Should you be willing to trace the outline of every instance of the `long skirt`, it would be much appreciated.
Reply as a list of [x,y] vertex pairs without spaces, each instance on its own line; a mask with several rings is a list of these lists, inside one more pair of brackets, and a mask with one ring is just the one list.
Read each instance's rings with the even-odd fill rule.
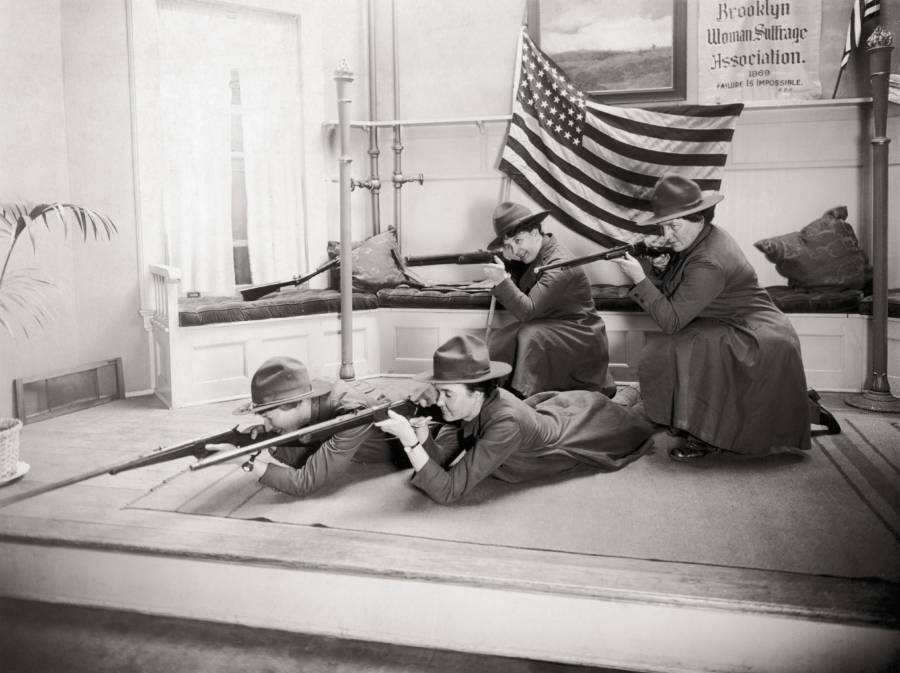
[[671,335],[654,336],[644,347],[639,364],[639,378],[646,413],[653,422],[682,430],[713,446],[738,453],[762,455],[781,448],[810,449],[809,405],[799,340],[788,318],[776,311],[760,311],[732,321],[709,318],[697,318],[681,331]]
[[538,319],[525,322],[515,322],[493,331],[489,337],[490,358],[509,363],[513,368],[510,386],[524,398],[543,391],[594,390],[612,396],[616,391],[616,386],[608,371],[609,349],[604,322],[600,316],[592,316],[578,321],[571,321],[552,319]]

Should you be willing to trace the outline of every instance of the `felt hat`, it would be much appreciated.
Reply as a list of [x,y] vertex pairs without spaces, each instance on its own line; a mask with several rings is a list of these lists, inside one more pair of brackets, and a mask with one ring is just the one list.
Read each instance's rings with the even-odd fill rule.
[[502,377],[510,373],[512,367],[508,363],[490,360],[487,345],[482,339],[468,334],[453,337],[440,346],[433,354],[433,370],[415,375],[416,379],[430,381],[434,383],[474,383]]
[[697,183],[687,178],[677,175],[664,175],[659,179],[654,187],[650,200],[654,215],[637,223],[641,225],[651,225],[664,222],[705,210],[721,201],[725,197],[717,191],[704,195]]
[[492,217],[493,226],[496,238],[487,246],[492,249],[503,245],[503,238],[522,225],[539,223],[548,215],[550,211],[544,210],[533,213],[523,205],[509,201],[504,201],[495,208]]
[[280,356],[268,359],[256,370],[251,381],[251,403],[238,409],[235,413],[259,413],[281,405],[299,401],[307,398],[318,397],[328,394],[332,388],[326,381],[311,380],[306,366],[300,361],[290,357]]

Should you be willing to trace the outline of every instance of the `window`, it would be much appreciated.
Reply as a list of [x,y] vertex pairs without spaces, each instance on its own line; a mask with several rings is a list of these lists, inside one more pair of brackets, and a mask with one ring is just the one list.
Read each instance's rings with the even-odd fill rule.
[[680,100],[686,99],[686,0],[631,0],[624,2],[609,0],[528,0],[528,29],[536,44],[562,68],[574,84],[589,94],[592,99],[608,103],[625,103]]

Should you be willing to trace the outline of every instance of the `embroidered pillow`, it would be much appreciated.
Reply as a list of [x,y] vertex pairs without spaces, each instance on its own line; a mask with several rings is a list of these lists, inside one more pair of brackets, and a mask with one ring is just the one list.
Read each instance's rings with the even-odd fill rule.
[[758,241],[754,244],[787,280],[790,287],[810,290],[817,289],[862,289],[870,282],[871,272],[865,252],[861,250],[856,236],[851,226],[846,222],[847,210],[846,206],[838,206],[825,212],[822,217],[812,222],[799,231]]
[[[363,241],[352,243],[352,268],[353,287],[358,290],[372,292],[410,282],[401,262],[394,230],[390,228]],[[337,241],[329,241],[327,245],[329,259],[340,256],[341,243]],[[340,285],[340,265],[331,268],[331,286],[337,289]]]

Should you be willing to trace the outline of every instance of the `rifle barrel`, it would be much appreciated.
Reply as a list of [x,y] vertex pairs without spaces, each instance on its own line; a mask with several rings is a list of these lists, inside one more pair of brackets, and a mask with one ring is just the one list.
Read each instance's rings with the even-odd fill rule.
[[535,267],[533,271],[536,274],[546,271],[561,268],[572,268],[596,261],[613,259],[624,256],[626,254],[632,254],[636,256],[654,256],[665,252],[657,249],[649,248],[644,242],[638,242],[614,247],[601,252],[540,266]]
[[155,451],[137,457],[99,468],[55,482],[0,500],[0,508],[23,500],[107,474],[114,475],[137,468],[190,456],[198,457],[210,454],[205,448],[206,444],[244,442],[251,441],[249,432],[239,432],[237,426],[230,430],[189,440],[168,448],[160,448]]

